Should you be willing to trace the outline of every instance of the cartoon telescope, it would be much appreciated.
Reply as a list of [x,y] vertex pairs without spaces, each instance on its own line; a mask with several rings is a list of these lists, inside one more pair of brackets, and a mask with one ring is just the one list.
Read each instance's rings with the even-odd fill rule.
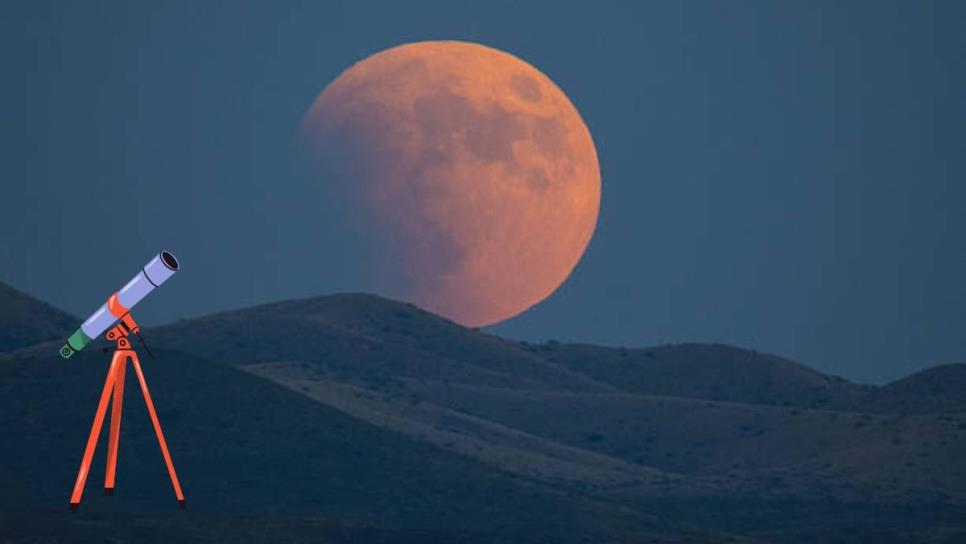
[[61,356],[66,359],[82,349],[93,339],[98,337],[116,321],[122,318],[139,302],[148,294],[165,282],[178,270],[179,264],[174,255],[167,251],[162,251],[152,259],[119,291],[114,294],[96,311],[68,338],[66,343],[60,350]]
[[126,366],[129,359],[133,365],[169,474],[178,501],[183,509],[185,502],[169,451],[137,355],[127,338],[133,333],[151,355],[139,333],[140,329],[129,311],[149,293],[169,279],[179,268],[179,262],[170,252],[162,251],[153,258],[119,291],[115,293],[74,332],[60,350],[60,355],[66,360],[108,329],[106,339],[116,344],[113,356],[70,501],[70,510],[76,510],[79,506],[94,452],[104,420],[107,408],[113,397],[104,489],[106,495],[113,495]]

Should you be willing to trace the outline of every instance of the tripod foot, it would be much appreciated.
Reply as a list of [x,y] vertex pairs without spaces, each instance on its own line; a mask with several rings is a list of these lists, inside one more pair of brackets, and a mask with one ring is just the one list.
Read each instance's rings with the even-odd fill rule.
[[79,503],[70,503],[69,506],[69,511],[74,512],[76,512],[77,511],[79,507]]
[[180,500],[178,500],[180,509],[185,510],[186,510],[186,506],[184,498]]
[[104,495],[107,496],[113,496],[114,492],[114,488],[104,488]]

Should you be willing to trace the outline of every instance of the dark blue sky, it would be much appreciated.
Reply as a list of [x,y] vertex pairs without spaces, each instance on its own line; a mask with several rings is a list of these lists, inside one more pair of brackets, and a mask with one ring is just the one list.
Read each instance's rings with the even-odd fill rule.
[[966,2],[616,2],[562,7],[556,2],[325,3],[63,2],[4,2],[0,19],[0,180],[0,279],[85,317],[160,247],[169,248],[183,260],[184,270],[139,310],[145,321],[153,323],[266,301],[360,288],[339,261],[344,239],[322,217],[336,210],[323,188],[299,173],[293,142],[298,121],[313,98],[344,69],[371,53],[402,43],[432,38],[476,41],[520,55],[554,79],[576,104],[596,140],[604,180],[600,220],[591,247],[569,281],[545,303],[493,330],[512,337],[596,342],[634,346],[686,341],[725,342],[788,356],[822,370],[863,381],[888,380],[934,364],[966,360]]

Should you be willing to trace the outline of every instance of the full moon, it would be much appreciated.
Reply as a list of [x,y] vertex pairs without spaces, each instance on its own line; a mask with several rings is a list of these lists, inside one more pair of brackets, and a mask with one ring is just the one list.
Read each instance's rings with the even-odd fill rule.
[[596,149],[587,127],[568,97],[544,74],[518,57],[483,45],[454,41],[432,41],[402,45],[374,54],[350,67],[321,92],[301,121],[300,139],[326,175],[321,180],[332,188],[333,198],[342,198],[364,226],[371,256],[369,264],[380,272],[378,292],[411,302],[467,326],[486,326],[514,317],[548,297],[566,280],[585,251],[595,229],[600,203],[600,176]]

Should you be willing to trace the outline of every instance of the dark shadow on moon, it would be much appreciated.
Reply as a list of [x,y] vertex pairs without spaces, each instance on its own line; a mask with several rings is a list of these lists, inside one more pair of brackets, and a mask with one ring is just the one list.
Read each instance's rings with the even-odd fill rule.
[[[365,69],[351,70],[323,93],[303,122],[303,139],[310,144],[332,198],[345,203],[337,217],[327,218],[343,222],[340,232],[352,232],[351,240],[358,241],[353,262],[361,263],[360,275],[373,291],[418,303],[445,315],[476,315],[523,311],[507,303],[522,289],[528,297],[538,285],[521,286],[514,276],[488,285],[489,273],[513,265],[547,274],[529,255],[549,255],[545,262],[556,266],[564,258],[548,249],[559,225],[567,226],[570,188],[556,185],[575,182],[575,161],[586,155],[570,137],[569,102],[555,95],[553,87],[542,88],[541,80],[515,71],[491,94],[463,87],[480,82],[455,70],[430,70],[431,64],[417,58],[387,64],[375,57]],[[534,221],[545,221],[550,229],[532,247],[519,245],[520,236],[507,233],[533,227]],[[529,203],[534,214],[521,210],[521,202]],[[454,299],[463,307],[454,311]]]
[[428,151],[445,150],[447,157],[454,148],[464,147],[478,160],[488,162],[514,162],[513,142],[526,137],[526,126],[516,116],[495,104],[488,104],[484,111],[478,111],[471,102],[464,97],[443,89],[429,96],[417,98],[414,103],[414,120]]
[[[531,139],[539,151],[554,159],[559,158],[566,150],[567,145],[562,124],[557,118],[510,112],[495,102],[487,103],[481,111],[476,105],[464,97],[448,91],[440,91],[428,96],[418,98],[414,104],[414,113],[419,137],[425,140],[424,153],[419,162],[418,170],[436,164],[451,161],[453,152],[460,149],[467,149],[474,159],[485,162],[502,164],[507,174],[524,179],[535,192],[544,192],[552,183],[546,172],[538,168],[522,166],[513,147],[516,142]],[[572,173],[572,162],[563,160],[567,170],[566,175]]]
[[537,102],[541,99],[542,95],[539,84],[530,77],[522,74],[517,74],[512,77],[510,81],[510,85],[513,91],[521,98],[529,102]]
[[[428,146],[417,162],[406,160],[392,142],[414,137],[405,127],[413,127],[409,119],[404,119],[393,109],[375,101],[366,101],[338,120],[329,118],[313,123],[307,136],[312,143],[313,161],[326,185],[332,189],[330,197],[342,200],[343,208],[337,219],[346,222],[338,228],[353,233],[352,240],[359,240],[346,257],[360,263],[360,278],[377,292],[403,299],[417,298],[423,295],[420,290],[427,282],[423,274],[443,275],[458,268],[465,257],[465,251],[425,213],[425,204],[437,194],[424,175],[449,159],[447,154]],[[398,188],[387,195],[383,180],[392,179],[392,186]]]
[[[357,213],[344,215],[357,223],[350,228],[367,236],[372,241],[362,260],[374,263],[389,263],[393,266],[374,266],[366,272],[367,278],[385,292],[402,297],[414,296],[428,282],[420,274],[431,273],[442,277],[460,268],[468,253],[447,230],[425,212],[427,204],[440,196],[439,190],[446,185],[445,180],[434,179],[460,153],[466,153],[475,161],[500,164],[508,175],[521,180],[535,193],[543,193],[555,182],[544,169],[522,164],[514,150],[514,142],[531,139],[538,151],[555,160],[566,153],[567,145],[561,121],[555,118],[509,111],[494,102],[479,105],[444,87],[429,95],[415,98],[411,117],[377,101],[350,101],[352,108],[335,119],[315,120],[308,128],[314,149],[324,166],[328,181]],[[426,68],[420,61],[411,61],[365,85],[389,83],[406,70]],[[418,138],[420,152],[416,159],[403,157],[394,142],[407,141]],[[395,189],[387,199],[372,198],[383,189],[381,180],[392,179]],[[526,83],[537,85],[533,80],[518,76],[515,86],[525,93]],[[570,161],[562,161],[572,171]],[[332,102],[339,105],[338,96]]]
[[546,191],[550,186],[551,182],[544,169],[538,168],[529,168],[526,173],[524,178],[531,190],[538,193]]
[[567,144],[565,137],[565,130],[561,123],[558,119],[551,117],[535,117],[532,127],[532,137],[535,144],[539,150],[548,155],[556,158],[565,152]]

